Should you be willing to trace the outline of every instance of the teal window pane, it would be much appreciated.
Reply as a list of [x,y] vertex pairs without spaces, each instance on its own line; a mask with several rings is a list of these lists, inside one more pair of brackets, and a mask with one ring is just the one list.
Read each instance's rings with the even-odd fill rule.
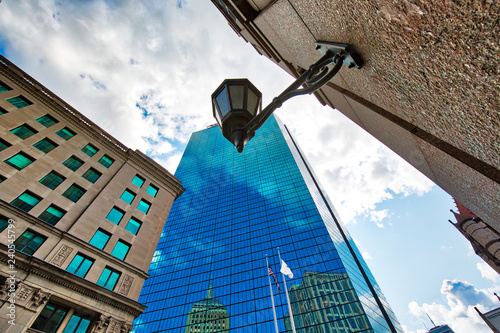
[[74,314],[70,319],[68,323],[63,332],[64,333],[86,333],[89,326],[91,322],[90,320],[83,317],[82,315],[78,314]]
[[33,324],[30,328],[43,332],[48,332],[52,333],[56,332],[61,323],[65,316],[68,310],[65,308],[58,305],[54,303],[49,302],[42,311]]
[[151,196],[156,197],[156,196],[158,192],[158,188],[152,185],[149,185],[149,186],[146,192],[151,195]]
[[66,270],[67,271],[80,277],[84,278],[94,261],[94,260],[84,256],[80,254],[77,254],[69,265]]
[[63,196],[76,203],[85,193],[87,191],[75,184],[73,184],[62,194]]
[[102,286],[111,290],[113,290],[121,274],[118,272],[108,267],[106,267],[97,282],[98,285]]
[[0,215],[0,232],[1,232],[7,228],[9,224],[8,222],[8,218],[2,215]]
[[140,189],[144,183],[145,181],[146,180],[141,177],[137,175],[133,178],[132,183],[133,184],[139,187]]
[[41,179],[39,182],[53,190],[54,189],[62,183],[66,178],[59,174],[53,171],[51,171],[51,172]]
[[0,176],[0,183],[1,183],[6,180],[6,177],[5,177],[1,175]]
[[40,150],[45,153],[47,153],[51,151],[57,147],[58,145],[46,138],[38,142],[33,145],[36,148]]
[[75,171],[80,167],[83,165],[83,161],[82,161],[74,156],[72,156],[65,161],[62,164],[69,168],[70,170]]
[[111,236],[110,234],[99,229],[98,229],[92,238],[88,243],[102,250],[104,248]]
[[2,151],[11,146],[11,144],[4,140],[0,138],[0,151]]
[[82,151],[87,154],[87,155],[91,157],[95,155],[99,150],[94,146],[90,144],[88,144],[82,148],[81,151]]
[[144,213],[147,214],[151,206],[151,204],[144,200],[141,200],[139,203],[137,208]]
[[99,179],[102,174],[96,170],[92,168],[91,168],[85,172],[82,176],[84,178],[88,180],[89,182],[94,183]]
[[9,87],[9,86],[2,82],[0,82],[0,93],[3,92],[9,91],[13,89]]
[[4,108],[0,107],[0,115],[2,115],[8,113]]
[[12,205],[24,211],[28,212],[42,200],[40,197],[34,195],[29,192],[25,192],[22,194],[17,198],[12,201],[11,204]]
[[120,240],[119,240],[115,246],[111,254],[119,259],[124,260],[130,248],[130,245],[129,245],[124,242]]
[[3,161],[6,163],[10,165],[18,170],[21,170],[27,166],[35,161],[36,160],[23,152],[21,152]]
[[64,216],[66,212],[63,210],[53,205],[50,205],[38,218],[44,221],[53,226]]
[[109,168],[114,162],[114,160],[108,156],[107,155],[103,155],[99,160],[98,162],[100,163],[107,168]]
[[119,224],[124,214],[124,212],[115,207],[113,207],[107,216],[106,219],[116,224]]
[[36,121],[48,128],[54,125],[59,122],[56,119],[49,115],[44,115],[44,116],[37,118]]
[[120,198],[124,201],[128,203],[129,204],[131,204],[134,199],[136,195],[136,194],[132,192],[127,189],[127,190],[124,191]]
[[14,243],[16,250],[23,252],[29,255],[33,255],[36,251],[43,243],[47,238],[30,230],[26,230]]
[[13,105],[17,108],[22,108],[32,104],[29,100],[22,96],[18,96],[16,97],[15,97],[7,99],[7,103],[8,102]]
[[56,134],[60,136],[62,138],[66,140],[68,140],[76,135],[76,133],[69,129],[65,127],[56,132]]
[[37,133],[37,131],[28,125],[27,124],[23,124],[23,125],[17,127],[9,131],[14,134],[20,138],[24,140]]
[[125,229],[135,235],[137,235],[138,232],[142,224],[141,222],[132,217],[127,224],[125,228]]

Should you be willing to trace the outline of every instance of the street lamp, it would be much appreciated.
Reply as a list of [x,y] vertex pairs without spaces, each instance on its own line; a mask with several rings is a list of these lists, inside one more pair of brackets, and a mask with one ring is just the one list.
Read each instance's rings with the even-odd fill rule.
[[320,51],[323,55],[318,61],[309,67],[300,77],[278,96],[274,98],[269,105],[262,109],[262,93],[247,79],[225,79],[212,95],[212,101],[213,113],[222,132],[223,136],[235,146],[238,152],[242,152],[244,147],[255,134],[256,130],[261,127],[273,112],[287,100],[295,96],[313,93],[322,87],[331,80],[344,64],[350,68],[361,68],[363,63],[358,53],[351,45],[318,41],[316,49]]

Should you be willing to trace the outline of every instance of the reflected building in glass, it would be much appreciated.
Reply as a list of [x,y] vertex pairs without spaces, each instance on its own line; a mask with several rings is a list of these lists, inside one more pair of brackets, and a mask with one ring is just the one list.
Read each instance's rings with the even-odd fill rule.
[[[266,264],[266,253],[274,272],[279,272],[278,246],[282,257],[294,273],[294,278],[287,281],[297,333],[322,332],[403,332],[400,325],[366,264],[287,128],[272,115],[241,154],[223,137],[218,126],[193,133],[175,175],[186,189],[183,195],[174,202],[149,271],[150,277],[144,285],[139,301],[149,307],[135,322],[134,333],[168,332],[248,332],[275,333]],[[281,274],[276,273],[282,292],[273,284],[279,332],[292,332]]]

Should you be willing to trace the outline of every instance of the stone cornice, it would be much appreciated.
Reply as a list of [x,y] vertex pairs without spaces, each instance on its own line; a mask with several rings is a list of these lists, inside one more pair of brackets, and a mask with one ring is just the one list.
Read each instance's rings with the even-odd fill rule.
[[115,153],[118,158],[124,162],[130,159],[144,170],[149,173],[164,184],[176,198],[184,191],[180,183],[170,172],[138,150],[133,151],[117,140],[71,106],[8,60],[4,57],[0,55],[0,73],[40,102],[69,123],[88,136]]
[[[58,267],[53,265],[38,258],[17,251],[15,259],[16,270],[22,270],[30,274],[34,274],[58,285],[74,291],[80,294],[98,301],[109,305],[113,307],[131,314],[137,317],[145,310],[146,306],[138,302],[119,294],[113,292],[105,288],[63,270]],[[7,246],[0,243],[0,262],[7,263],[8,259],[7,252]]]
[[[56,227],[52,226],[41,220],[19,209],[0,199],[0,207],[12,213],[12,216],[19,216],[30,223],[35,225],[54,235],[71,243],[75,244],[89,252],[114,264],[136,274],[145,280],[149,277],[149,274],[126,262],[118,259],[115,257],[95,247],[67,232],[61,230]],[[8,218],[12,218],[11,216],[7,216]]]

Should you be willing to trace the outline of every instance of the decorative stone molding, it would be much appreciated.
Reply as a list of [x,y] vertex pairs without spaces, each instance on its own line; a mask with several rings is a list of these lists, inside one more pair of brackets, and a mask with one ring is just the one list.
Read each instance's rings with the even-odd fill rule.
[[49,299],[51,295],[50,293],[42,292],[41,290],[37,290],[34,294],[30,302],[31,302],[28,306],[31,310],[36,311],[37,311],[39,307],[43,306]]
[[123,295],[127,296],[131,288],[134,279],[132,276],[125,274],[123,281],[118,292]]
[[92,332],[98,333],[105,332],[110,323],[111,319],[111,316],[108,317],[102,314],[101,314]]
[[121,325],[120,333],[127,333],[131,332],[132,328],[133,330],[133,325],[130,325],[125,323]]
[[54,256],[50,262],[55,265],[59,267],[62,265],[69,255],[73,250],[74,249],[65,244],[63,244]]
[[113,318],[111,318],[111,323],[110,321],[109,329],[105,332],[108,333],[120,333],[123,322],[117,320]]

